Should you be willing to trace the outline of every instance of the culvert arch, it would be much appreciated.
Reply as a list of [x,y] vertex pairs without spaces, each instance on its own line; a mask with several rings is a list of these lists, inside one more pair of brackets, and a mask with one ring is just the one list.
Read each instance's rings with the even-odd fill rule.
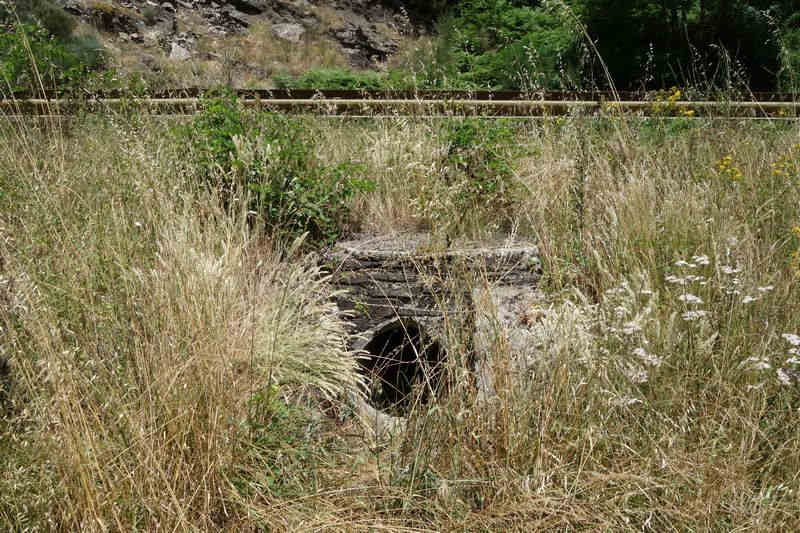
[[441,342],[429,334],[424,327],[412,318],[394,318],[380,325],[368,334],[368,339],[363,346],[363,354],[360,360],[361,368],[370,379],[370,400],[375,407],[388,412],[404,413],[415,400],[425,401],[436,394],[439,388],[442,372],[447,356],[446,351]]
[[[377,409],[396,414],[407,406],[416,388],[429,398],[441,385],[441,370],[447,363],[448,354],[463,353],[464,346],[449,346],[455,331],[465,332],[460,340],[477,338],[475,329],[486,328],[485,309],[476,309],[476,291],[487,289],[499,297],[499,303],[516,301],[519,295],[534,291],[541,272],[537,246],[530,243],[507,240],[491,244],[462,243],[447,248],[437,247],[429,234],[364,235],[339,243],[326,252],[324,259],[329,267],[337,305],[345,313],[350,334],[350,347],[363,355],[362,367],[372,378],[372,405]],[[436,376],[435,381],[425,382],[428,376]]]

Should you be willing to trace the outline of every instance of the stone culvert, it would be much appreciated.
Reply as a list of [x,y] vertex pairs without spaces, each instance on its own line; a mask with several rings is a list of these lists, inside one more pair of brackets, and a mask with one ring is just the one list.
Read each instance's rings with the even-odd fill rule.
[[493,394],[493,385],[485,370],[487,347],[498,325],[505,328],[514,326],[521,302],[535,291],[541,270],[537,247],[529,243],[508,240],[494,245],[466,245],[437,250],[427,234],[396,235],[364,236],[338,244],[326,253],[340,309],[347,312],[352,348],[363,352],[362,367],[372,378],[371,402],[374,407],[386,413],[403,414],[417,390],[423,399],[435,393],[439,384],[440,372],[452,348],[448,343],[460,342],[459,353],[463,355],[465,341],[473,355],[469,364],[475,373],[480,395]]

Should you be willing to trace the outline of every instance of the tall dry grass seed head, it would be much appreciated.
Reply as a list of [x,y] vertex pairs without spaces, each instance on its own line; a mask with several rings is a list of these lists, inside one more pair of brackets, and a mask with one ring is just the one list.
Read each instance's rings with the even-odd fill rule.
[[0,521],[15,526],[92,530],[121,529],[216,529],[239,519],[246,503],[264,493],[232,490],[236,473],[265,467],[275,460],[275,449],[253,448],[249,427],[270,411],[251,412],[251,397],[276,385],[282,397],[304,391],[330,399],[362,389],[355,358],[345,347],[346,335],[318,266],[295,257],[290,263],[279,258],[285,254],[248,232],[246,218],[222,212],[218,196],[189,189],[179,173],[181,157],[160,128],[129,128],[91,121],[77,126],[80,136],[51,138],[36,130],[22,130],[2,148],[5,203],[0,220],[5,279],[31,280],[14,286],[20,304],[0,310],[2,341],[15,370],[15,410],[0,426],[0,447],[7,460],[0,475]]

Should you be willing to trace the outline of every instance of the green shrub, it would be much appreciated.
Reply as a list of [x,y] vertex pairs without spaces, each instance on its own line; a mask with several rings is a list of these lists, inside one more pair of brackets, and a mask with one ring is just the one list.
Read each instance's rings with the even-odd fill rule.
[[201,179],[208,185],[220,188],[226,201],[230,200],[235,192],[243,191],[248,197],[248,209],[262,220],[268,231],[291,237],[308,232],[312,241],[330,242],[336,239],[346,223],[349,212],[348,202],[357,192],[372,190],[372,182],[363,178],[363,168],[350,162],[343,162],[333,166],[320,166],[313,156],[313,144],[301,120],[271,113],[263,113],[249,119],[242,114],[234,95],[209,100],[200,115],[188,128],[185,133],[195,155]]
[[45,27],[34,24],[14,24],[12,31],[0,33],[0,78],[4,87],[12,90],[39,89],[40,83],[47,87],[56,87],[60,89],[67,89],[80,84],[90,73],[103,67],[105,63],[104,51],[96,38],[89,36],[74,37],[64,41],[53,38]]
[[800,85],[798,78],[800,71],[800,27],[800,14],[797,14],[791,21],[794,27],[790,26],[782,32],[780,39],[780,57],[781,67],[778,73],[778,85],[780,89],[791,92],[796,91]]
[[65,40],[71,36],[76,24],[75,19],[60,7],[49,0],[17,0],[14,2],[0,1],[0,25],[6,25],[10,27],[19,22],[30,24],[37,24],[43,27],[49,34],[58,39]]
[[427,57],[421,57],[412,67],[417,73],[422,86],[433,88],[533,89],[572,87],[580,83],[581,71],[579,56],[579,35],[572,20],[562,5],[531,7],[504,0],[466,0],[439,22],[438,29],[439,36],[433,49]]
[[[324,450],[315,439],[308,440],[309,429],[319,426],[300,405],[288,404],[280,398],[279,387],[271,385],[253,394],[248,403],[248,417],[246,425],[251,441],[248,457],[254,464],[248,464],[233,476],[234,485],[242,495],[252,493],[257,487],[268,490],[271,494],[289,498],[299,496],[308,483],[312,483],[317,455]],[[253,473],[250,469],[258,469],[257,485],[253,481]],[[287,476],[286,472],[297,472],[299,476]]]
[[48,1],[42,1],[37,3],[35,11],[35,16],[44,28],[53,36],[58,39],[65,40],[69,39],[73,32],[76,26],[76,22],[74,18],[60,7]]
[[274,79],[279,88],[316,89],[340,89],[344,90],[353,89],[378,90],[386,87],[386,82],[381,74],[373,71],[357,71],[339,68],[314,68],[297,77],[286,75],[277,75]]
[[207,179],[216,174],[229,174],[232,170],[234,165],[236,148],[233,139],[245,133],[245,124],[244,117],[237,106],[235,97],[231,95],[223,95],[219,97],[207,99],[204,103],[202,112],[196,117],[189,128],[185,133],[191,144],[196,163],[201,170],[203,177]]
[[507,121],[500,120],[486,121],[479,119],[455,119],[444,123],[439,133],[439,139],[446,151],[443,161],[443,180],[433,180],[424,187],[419,202],[419,211],[429,218],[437,230],[450,234],[492,232],[504,229],[519,198],[519,187],[514,178],[513,162],[519,154],[514,141],[515,131]]
[[496,189],[496,181],[509,177],[511,173],[510,161],[504,157],[504,150],[513,140],[514,133],[507,122],[499,121],[487,121],[479,119],[465,119],[445,123],[443,134],[448,147],[448,160],[458,168],[470,176],[484,180],[488,180],[487,187],[491,190]]

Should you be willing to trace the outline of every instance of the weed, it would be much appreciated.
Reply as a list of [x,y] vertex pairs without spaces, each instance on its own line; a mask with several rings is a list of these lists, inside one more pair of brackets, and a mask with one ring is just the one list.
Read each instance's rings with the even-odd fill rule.
[[[270,530],[368,528],[391,530],[797,530],[798,523],[800,341],[797,125],[691,121],[699,126],[649,137],[659,125],[623,127],[609,119],[572,116],[511,127],[509,123],[399,117],[371,120],[292,119],[245,111],[234,101],[223,99],[207,108],[177,141],[147,117],[78,117],[67,136],[56,124],[43,129],[10,119],[0,123],[0,353],[14,373],[0,427],[0,523],[12,530]],[[440,398],[408,403],[405,422],[378,436],[340,399],[365,388],[321,267],[282,237],[317,226],[303,211],[341,223],[344,218],[373,232],[439,223],[454,240],[484,237],[493,223],[537,244],[545,278],[501,308],[482,296],[497,288],[477,276],[466,276],[456,264],[442,264],[435,279],[452,280],[464,302],[443,302],[447,358]],[[253,231],[253,220],[273,220],[274,232]],[[338,192],[365,176],[376,185]]]
[[417,202],[419,210],[431,219],[436,229],[447,234],[474,231],[484,224],[490,233],[507,228],[508,221],[502,221],[502,214],[512,210],[518,190],[513,178],[512,162],[516,154],[512,143],[514,132],[509,123],[497,122],[490,123],[477,119],[454,119],[446,122],[439,133],[444,152],[442,178],[426,186]]
[[4,90],[19,91],[29,90],[35,93],[45,88],[58,87],[62,92],[79,86],[86,80],[90,73],[103,67],[105,63],[104,52],[96,38],[89,36],[75,37],[65,41],[53,39],[45,28],[32,24],[15,24],[11,32],[0,32],[0,81]]
[[197,158],[196,163],[202,182],[219,190],[229,205],[235,193],[246,194],[248,210],[259,218],[269,231],[283,234],[291,239],[308,232],[312,240],[329,242],[336,239],[348,222],[349,202],[357,192],[368,192],[374,185],[364,177],[360,166],[346,161],[330,166],[320,166],[312,158],[313,145],[303,128],[303,121],[267,113],[247,118],[237,104],[235,97],[229,96],[210,100],[200,115],[184,132]]
[[334,89],[375,90],[387,88],[387,82],[381,74],[371,71],[357,71],[341,68],[311,68],[298,77],[282,74],[272,76],[278,88],[321,89]]

